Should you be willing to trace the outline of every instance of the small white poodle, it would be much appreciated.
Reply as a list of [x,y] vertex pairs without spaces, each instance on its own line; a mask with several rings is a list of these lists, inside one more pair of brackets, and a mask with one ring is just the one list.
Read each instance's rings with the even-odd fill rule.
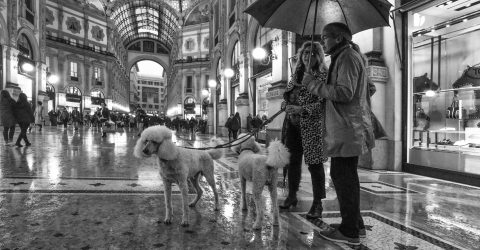
[[[214,175],[214,166],[213,159],[221,158],[223,154],[223,149],[199,150],[182,148],[175,145],[172,140],[172,131],[164,126],[152,126],[144,130],[138,140],[134,149],[134,155],[139,158],[149,157],[153,155],[157,156],[159,160],[160,170],[160,174],[163,180],[165,192],[165,197],[166,215],[164,220],[165,224],[170,224],[173,216],[171,199],[172,183],[176,183],[180,188],[182,196],[183,209],[182,226],[188,226],[187,197],[188,199],[188,180],[192,180],[191,181],[196,190],[197,197],[188,205],[193,208],[201,197],[203,192],[199,184],[199,179],[202,174],[213,190],[215,201],[215,211],[218,211],[218,195],[215,184]],[[221,144],[221,140],[212,140],[215,145]]]
[[[239,154],[238,165],[239,163],[239,173],[241,180],[241,206],[242,210],[247,210],[246,193],[246,181],[250,181],[253,183],[252,190],[254,200],[256,208],[256,219],[252,229],[256,230],[261,229],[264,211],[262,193],[264,186],[268,186],[272,202],[272,207],[273,225],[278,227],[278,216],[279,218],[277,200],[277,183],[278,169],[283,167],[289,163],[289,156],[290,154],[285,146],[280,141],[276,140],[272,141],[267,149],[268,151],[267,156],[258,154],[260,151],[260,147],[254,137],[250,137],[239,145],[233,146],[231,149]],[[246,134],[241,134],[239,138],[246,136]]]

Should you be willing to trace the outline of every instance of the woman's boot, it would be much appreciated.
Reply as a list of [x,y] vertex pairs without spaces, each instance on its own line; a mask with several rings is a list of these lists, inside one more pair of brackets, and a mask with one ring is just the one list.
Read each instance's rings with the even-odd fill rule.
[[300,151],[291,150],[290,160],[290,164],[287,166],[288,186],[289,193],[283,205],[279,206],[282,209],[288,209],[297,205],[298,201],[296,194],[299,188],[300,181],[301,177],[302,157],[302,152]]
[[324,171],[323,164],[313,164],[308,167],[311,174],[312,183],[313,199],[312,205],[309,211],[306,216],[309,219],[316,219],[322,217],[323,208],[321,200],[326,197],[325,186],[325,175]]

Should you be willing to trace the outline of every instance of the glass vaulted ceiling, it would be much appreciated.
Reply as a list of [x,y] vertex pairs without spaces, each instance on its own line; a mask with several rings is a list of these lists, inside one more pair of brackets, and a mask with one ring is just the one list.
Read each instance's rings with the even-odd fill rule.
[[132,1],[116,1],[112,9],[110,17],[115,24],[121,36],[122,36],[124,45],[127,46],[133,41],[142,38],[151,38],[159,41],[170,51],[174,42],[175,34],[179,26],[177,12],[173,7],[163,1],[141,0],[134,0]]

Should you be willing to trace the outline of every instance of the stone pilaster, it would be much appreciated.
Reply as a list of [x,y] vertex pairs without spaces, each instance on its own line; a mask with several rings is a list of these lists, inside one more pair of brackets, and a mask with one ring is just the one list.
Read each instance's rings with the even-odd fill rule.
[[217,106],[218,112],[218,120],[217,135],[222,136],[228,136],[228,129],[224,126],[228,118],[229,114],[228,115],[227,99],[224,99],[220,100]]
[[248,93],[240,93],[238,98],[236,99],[235,103],[237,107],[237,111],[239,112],[241,120],[241,126],[242,131],[246,131],[247,123],[247,118],[249,111],[249,98]]
[[[287,82],[286,80],[281,80],[270,84],[273,86],[268,89],[266,96],[268,101],[268,119],[281,109],[281,105],[283,101],[283,94],[285,90]],[[268,124],[267,129],[267,133],[269,138],[274,139],[276,138],[281,139],[281,131],[285,115],[284,112],[278,116],[270,123]]]

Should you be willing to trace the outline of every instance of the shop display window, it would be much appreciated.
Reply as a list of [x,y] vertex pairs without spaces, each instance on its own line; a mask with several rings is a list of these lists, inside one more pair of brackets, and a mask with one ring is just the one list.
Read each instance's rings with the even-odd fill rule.
[[480,42],[480,5],[474,5],[460,1],[432,1],[430,5],[409,13],[408,17],[409,33],[408,39],[409,51],[409,110],[408,157],[409,163],[425,166],[443,168],[448,170],[480,174]]

